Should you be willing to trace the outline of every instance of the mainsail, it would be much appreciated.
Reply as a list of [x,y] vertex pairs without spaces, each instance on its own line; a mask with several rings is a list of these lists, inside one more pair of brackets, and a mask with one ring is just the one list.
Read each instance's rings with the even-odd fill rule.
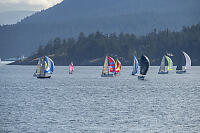
[[115,72],[118,73],[120,72],[121,68],[121,62],[117,59],[115,67]]
[[142,54],[140,61],[140,74],[142,75],[146,75],[147,72],[149,68],[150,62],[147,56],[143,55]]
[[114,73],[115,71],[115,61],[112,57],[108,56],[108,58],[110,66],[110,72]]
[[170,58],[167,56],[164,57],[167,59],[168,63],[168,70],[173,70],[173,63],[171,59],[172,58]]
[[159,72],[165,72],[165,56],[163,56],[159,70]]
[[109,74],[108,61],[108,56],[106,56],[104,63],[103,69],[102,72],[103,75]]
[[183,50],[184,57],[185,55],[186,65],[186,69],[190,69],[191,67],[191,60],[189,56],[188,57],[188,53],[187,55]]
[[138,61],[136,57],[134,56],[133,66],[133,70],[132,74],[136,74],[138,70]]
[[35,73],[37,74],[41,72],[40,71],[42,63],[41,56],[38,61],[37,68]]

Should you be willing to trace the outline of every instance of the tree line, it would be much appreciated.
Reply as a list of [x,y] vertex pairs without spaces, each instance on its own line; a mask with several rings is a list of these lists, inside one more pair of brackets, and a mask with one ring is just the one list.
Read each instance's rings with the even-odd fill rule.
[[192,65],[200,65],[200,59],[199,55],[200,45],[200,24],[196,24],[191,26],[183,27],[180,32],[174,32],[167,29],[162,31],[157,31],[156,29],[152,32],[144,36],[137,36],[132,33],[122,33],[118,34],[114,33],[110,34],[105,34],[99,31],[86,35],[82,31],[77,38],[62,39],[58,37],[54,39],[49,41],[45,46],[40,45],[36,52],[30,57],[27,59],[30,60],[42,56],[46,55],[51,57],[57,65],[66,65],[73,61],[75,65],[103,65],[103,61],[106,55],[112,56],[116,59],[117,58],[121,61],[123,65],[132,65],[134,55],[138,58],[143,54],[147,55],[150,59],[151,65],[159,65],[163,55],[170,55],[176,66],[176,61],[181,59],[179,55],[181,51],[185,51],[191,57],[192,61]]

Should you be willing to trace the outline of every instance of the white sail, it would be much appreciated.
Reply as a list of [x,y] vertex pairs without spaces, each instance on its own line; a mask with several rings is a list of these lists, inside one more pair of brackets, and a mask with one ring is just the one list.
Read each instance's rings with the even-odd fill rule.
[[39,58],[36,71],[36,75],[38,73],[40,73],[41,65],[41,58]]
[[186,54],[183,50],[184,57],[185,55],[186,63],[186,69],[190,69],[191,67],[191,60],[188,54]]
[[108,57],[106,56],[103,68],[102,73],[103,74],[109,74],[108,59]]
[[159,70],[159,72],[165,72],[165,56],[163,56]]

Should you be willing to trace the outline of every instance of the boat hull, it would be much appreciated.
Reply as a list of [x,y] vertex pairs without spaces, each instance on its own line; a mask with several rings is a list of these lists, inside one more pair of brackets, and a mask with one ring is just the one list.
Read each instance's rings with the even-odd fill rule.
[[178,74],[182,74],[186,73],[186,70],[177,70],[176,73]]
[[52,76],[48,75],[37,75],[37,78],[42,79],[46,78],[50,78]]
[[168,70],[167,72],[158,72],[158,74],[168,74]]
[[72,74],[72,72],[69,72],[69,74]]
[[145,78],[145,76],[138,76],[138,80],[144,80]]
[[101,77],[114,77],[114,74],[102,74]]

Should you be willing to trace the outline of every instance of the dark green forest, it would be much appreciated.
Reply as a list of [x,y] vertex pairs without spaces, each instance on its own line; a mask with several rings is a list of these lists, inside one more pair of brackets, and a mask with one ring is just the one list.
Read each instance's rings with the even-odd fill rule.
[[58,37],[53,40],[51,40],[44,46],[41,45],[35,53],[24,61],[18,61],[17,64],[36,64],[37,62],[36,58],[46,55],[51,57],[54,61],[56,65],[66,65],[73,61],[75,65],[103,65],[103,62],[106,55],[112,56],[114,59],[118,58],[122,63],[122,65],[132,65],[134,55],[138,58],[143,54],[147,55],[150,59],[151,65],[159,65],[161,60],[162,56],[166,54],[170,55],[175,65],[176,65],[177,60],[180,60],[179,56],[177,56],[181,51],[185,51],[191,57],[192,61],[192,65],[200,65],[200,52],[199,54],[200,46],[200,24],[185,27],[184,26],[180,32],[176,32],[168,31],[168,29],[161,31],[156,31],[156,29],[152,32],[144,36],[137,36],[131,33],[122,33],[118,34],[114,33],[110,34],[105,34],[101,32],[92,33],[86,36],[83,32],[80,33],[78,39],[70,38],[62,40]]

